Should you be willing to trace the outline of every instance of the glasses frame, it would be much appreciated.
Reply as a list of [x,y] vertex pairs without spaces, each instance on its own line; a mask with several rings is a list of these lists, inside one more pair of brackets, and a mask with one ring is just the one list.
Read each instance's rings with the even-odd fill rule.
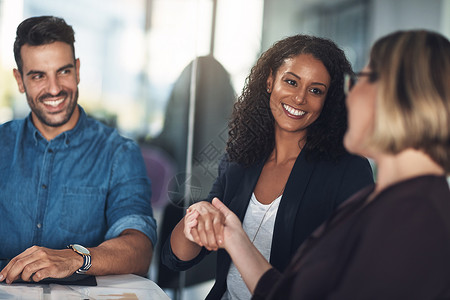
[[356,83],[358,81],[359,77],[365,76],[369,77],[369,81],[371,82],[375,81],[378,77],[377,73],[373,72],[358,72],[353,74],[349,73],[345,73],[344,76],[344,87],[343,85],[344,93],[345,95],[349,95],[348,94]]

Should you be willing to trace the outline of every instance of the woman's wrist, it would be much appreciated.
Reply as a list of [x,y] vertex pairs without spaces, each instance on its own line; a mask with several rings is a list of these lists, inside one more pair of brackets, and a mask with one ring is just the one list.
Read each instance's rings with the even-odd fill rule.
[[227,236],[225,239],[224,247],[231,256],[233,252],[247,251],[253,247],[253,245],[245,232],[242,227],[240,227]]
[[196,243],[191,241],[185,236],[184,231],[184,219],[182,219],[175,227],[171,234],[170,241],[172,251],[179,260],[188,261],[194,258],[199,254],[201,250],[201,246],[197,245]]

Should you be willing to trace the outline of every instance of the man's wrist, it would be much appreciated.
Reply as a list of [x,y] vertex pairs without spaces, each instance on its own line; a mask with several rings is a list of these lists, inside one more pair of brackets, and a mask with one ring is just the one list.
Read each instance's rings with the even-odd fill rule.
[[76,253],[81,256],[83,260],[83,264],[82,265],[76,272],[78,274],[83,274],[87,272],[91,266],[91,257],[90,252],[88,249],[81,245],[77,244],[72,244],[67,246],[67,248],[71,249]]

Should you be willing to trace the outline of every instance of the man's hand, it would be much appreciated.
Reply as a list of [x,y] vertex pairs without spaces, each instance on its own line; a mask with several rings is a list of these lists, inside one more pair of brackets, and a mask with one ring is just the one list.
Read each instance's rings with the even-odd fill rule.
[[83,258],[70,249],[59,250],[55,250],[37,246],[32,246],[11,260],[0,273],[0,282],[4,280],[9,284],[20,278],[25,281],[33,281],[38,282],[48,277],[57,278],[63,278],[71,275],[83,265]]

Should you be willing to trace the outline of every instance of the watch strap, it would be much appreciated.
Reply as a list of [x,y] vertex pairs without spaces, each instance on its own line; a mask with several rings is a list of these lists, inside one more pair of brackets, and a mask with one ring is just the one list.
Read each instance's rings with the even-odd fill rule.
[[72,244],[70,245],[69,245],[66,247],[73,250],[73,251],[83,257],[83,264],[75,273],[79,274],[83,274],[87,272],[91,266],[91,255],[89,254],[85,254],[78,251],[74,248]]
[[82,267],[77,270],[76,273],[79,274],[83,274],[87,272],[91,266],[91,256],[89,255],[82,255],[83,259],[83,263]]

